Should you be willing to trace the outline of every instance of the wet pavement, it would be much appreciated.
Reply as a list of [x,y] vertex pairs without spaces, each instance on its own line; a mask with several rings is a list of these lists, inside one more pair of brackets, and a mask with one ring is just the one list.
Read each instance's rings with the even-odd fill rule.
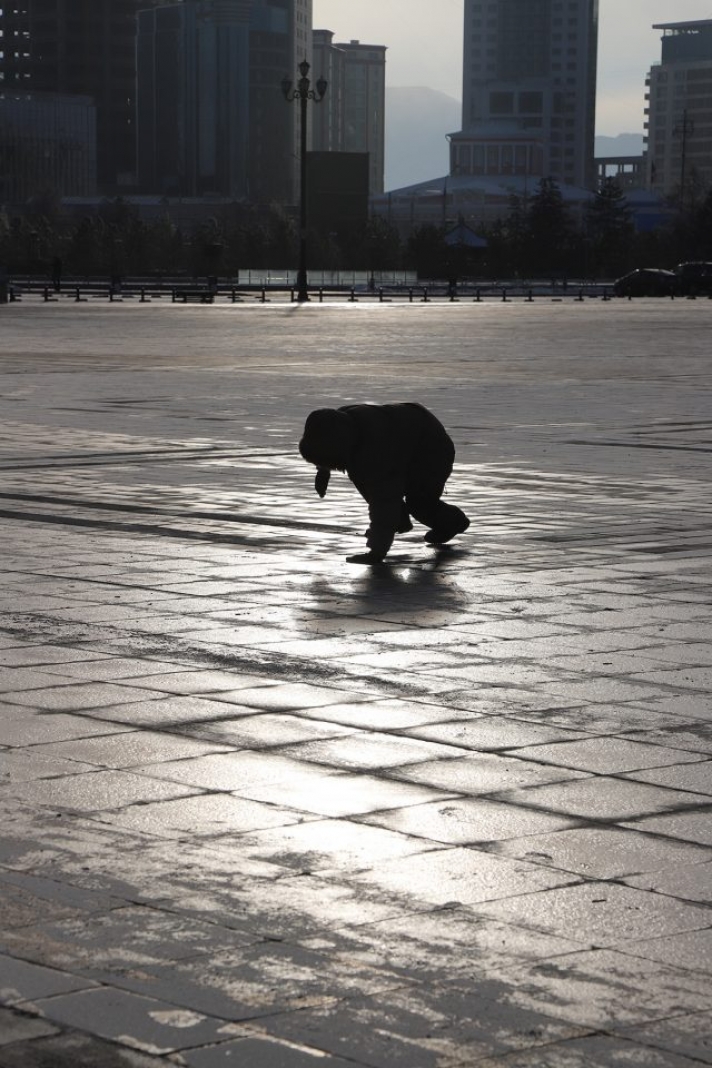
[[[710,608],[712,551],[710,301],[591,302],[305,306],[10,305],[0,309],[0,526],[2,531],[0,661],[0,1068],[149,1068],[168,1063],[197,1068],[619,1068],[687,1068],[712,1063],[712,657]],[[421,528],[398,538],[386,566],[367,570],[344,560],[363,545],[365,506],[341,477],[320,502],[295,445],[310,409],[350,401],[399,399],[429,404],[452,432],[459,455],[448,495],[473,518],[469,533],[441,551],[424,545]]]

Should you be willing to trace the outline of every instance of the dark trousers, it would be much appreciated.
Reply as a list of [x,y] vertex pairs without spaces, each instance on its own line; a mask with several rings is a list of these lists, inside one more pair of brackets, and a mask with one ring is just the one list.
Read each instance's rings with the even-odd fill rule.
[[419,522],[436,531],[444,531],[460,527],[467,522],[467,517],[457,506],[445,503],[441,498],[447,481],[452,471],[454,452],[441,446],[435,454],[431,453],[413,468],[406,483],[405,502],[404,506],[407,513]]
[[438,497],[419,494],[412,495],[408,494],[405,499],[405,507],[410,516],[434,531],[441,532],[459,528],[466,524],[467,517],[463,511],[456,506],[445,502]]

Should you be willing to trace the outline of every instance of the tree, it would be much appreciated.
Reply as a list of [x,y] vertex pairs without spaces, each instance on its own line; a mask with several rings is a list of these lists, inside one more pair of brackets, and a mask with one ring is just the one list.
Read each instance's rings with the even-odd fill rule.
[[267,219],[267,238],[266,253],[268,262],[264,266],[275,268],[287,267],[297,262],[298,232],[294,218],[286,213],[280,205],[272,205],[269,211]]
[[712,186],[696,212],[696,226],[697,242],[696,249],[700,259],[712,261]]
[[69,239],[67,249],[67,257],[69,272],[73,274],[89,275],[98,274],[102,266],[102,235],[99,220],[94,217],[87,216],[79,221]]
[[526,207],[526,258],[531,272],[547,276],[565,274],[569,268],[574,240],[574,225],[558,185],[553,178],[542,178],[536,191]]
[[634,230],[631,212],[624,194],[614,178],[605,178],[586,211],[586,227],[587,247],[589,255],[589,270],[598,275],[613,277],[623,274],[630,267],[630,254]]
[[355,249],[355,261],[352,265],[357,269],[365,269],[373,273],[389,269],[396,269],[400,261],[400,239],[397,229],[386,219],[380,216],[371,216],[368,220],[362,239]]
[[530,268],[529,259],[529,237],[528,218],[523,199],[513,195],[510,199],[510,212],[485,229],[485,236],[488,242],[486,262],[490,275],[495,278],[509,277],[514,278],[527,274]]
[[406,249],[406,256],[407,264],[411,269],[415,269],[419,278],[433,278],[444,277],[446,273],[449,249],[444,239],[444,232],[442,228],[429,224],[423,224],[413,230],[408,239]]
[[159,274],[174,274],[184,269],[185,250],[182,233],[172,222],[167,212],[162,216],[147,225],[146,244],[146,260],[141,268],[142,273],[147,272],[155,272]]
[[225,245],[225,241],[220,224],[217,218],[211,217],[203,223],[198,224],[194,229],[191,236],[191,268],[194,275],[205,275],[209,277],[217,277],[220,273]]
[[674,244],[674,254],[671,258],[671,262],[676,262],[712,259],[712,188],[704,198],[700,198],[694,206],[689,206],[677,213],[672,222],[670,229]]

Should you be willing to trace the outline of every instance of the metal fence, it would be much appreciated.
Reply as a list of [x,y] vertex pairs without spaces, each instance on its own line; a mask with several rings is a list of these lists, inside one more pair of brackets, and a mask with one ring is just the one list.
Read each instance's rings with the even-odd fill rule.
[[[346,301],[427,303],[434,301],[456,303],[466,302],[565,301],[640,299],[616,297],[612,283],[585,281],[550,282],[542,281],[488,281],[454,284],[439,280],[424,282],[408,272],[389,272],[374,276],[365,272],[315,272],[308,277],[310,302]],[[68,278],[58,285],[36,278],[17,278],[9,282],[5,298],[11,302],[25,298],[52,302],[108,300],[112,302],[135,301],[146,303],[159,300],[175,303],[245,303],[294,302],[297,298],[296,272],[279,272],[242,273],[239,279],[159,279],[137,278],[118,280]],[[668,296],[648,299],[682,299]]]

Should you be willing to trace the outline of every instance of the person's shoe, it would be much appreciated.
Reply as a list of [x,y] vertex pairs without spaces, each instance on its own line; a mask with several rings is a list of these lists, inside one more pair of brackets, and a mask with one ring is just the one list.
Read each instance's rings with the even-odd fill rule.
[[[401,534],[406,534],[413,530],[413,525],[408,515],[402,517],[396,529],[396,533]],[[364,536],[367,538],[371,535],[371,529],[370,527],[365,531]]]
[[376,565],[383,564],[385,559],[383,555],[370,551],[368,552],[356,554],[346,557],[346,561],[353,564]]
[[469,519],[464,515],[461,517],[455,517],[450,525],[428,531],[424,536],[424,540],[428,543],[434,545],[440,545],[446,543],[459,534],[467,530],[470,524]]

